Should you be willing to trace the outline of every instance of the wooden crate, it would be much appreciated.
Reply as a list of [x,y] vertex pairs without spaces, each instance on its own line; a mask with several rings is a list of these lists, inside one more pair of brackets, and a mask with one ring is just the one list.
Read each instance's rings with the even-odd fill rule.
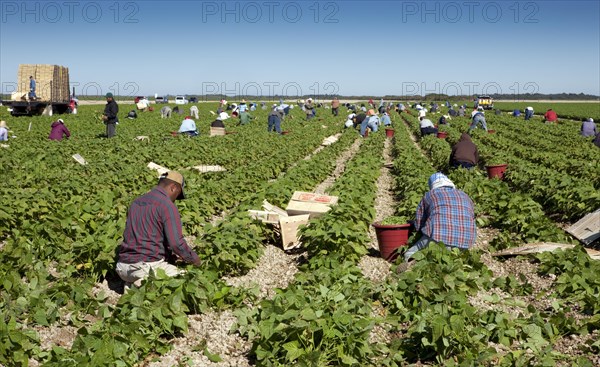
[[585,216],[566,230],[569,233],[586,245],[590,244],[599,238],[600,238],[600,209],[596,210],[596,211]]
[[301,244],[298,237],[298,229],[300,226],[308,224],[310,217],[309,213],[308,214],[293,216],[284,217],[280,217],[279,222],[282,241],[282,245],[284,250],[288,250],[299,247]]
[[286,210],[289,216],[293,216],[305,214],[309,214],[311,219],[318,217],[324,214],[332,208],[327,204],[308,202],[306,202],[291,200],[286,208]]
[[225,128],[217,127],[210,127],[210,136],[222,136],[226,135],[226,133]]
[[331,196],[313,193],[299,191],[295,191],[291,199],[291,200],[310,203],[318,203],[322,204],[333,205],[337,204],[338,200],[338,196]]
[[33,76],[36,81],[36,95],[39,100],[47,101],[66,102],[69,100],[69,81],[68,68],[56,65],[40,64],[20,64],[18,71],[18,85],[19,91],[23,91],[29,93],[29,77]]

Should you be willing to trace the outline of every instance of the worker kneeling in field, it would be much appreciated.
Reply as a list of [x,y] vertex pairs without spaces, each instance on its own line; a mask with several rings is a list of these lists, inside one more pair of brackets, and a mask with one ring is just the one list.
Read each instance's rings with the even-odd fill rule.
[[467,133],[462,133],[462,134],[459,140],[452,148],[449,165],[454,168],[462,167],[468,169],[475,167],[478,163],[479,158],[478,154],[478,150],[476,146],[472,141],[470,137]]
[[191,116],[187,116],[183,121],[178,131],[178,133],[182,134],[186,134],[192,137],[197,136],[198,134],[197,128],[195,123],[192,119]]
[[420,128],[421,136],[423,137],[430,134],[437,134],[438,130],[434,125],[432,121],[423,117],[419,117],[420,123]]
[[185,198],[184,191],[184,178],[180,173],[173,171],[168,171],[161,176],[156,187],[148,193],[135,199],[129,208],[122,242],[118,250],[118,261],[116,265],[116,272],[126,283],[126,288],[132,285],[141,286],[141,280],[147,277],[151,271],[156,273],[158,269],[163,269],[168,276],[175,276],[183,272],[173,264],[178,257],[188,263],[199,266],[201,261],[198,256],[188,245],[183,236],[180,215],[174,202]]
[[360,129],[360,135],[364,137],[367,128],[371,129],[371,131],[376,132],[378,131],[378,128],[380,124],[380,120],[378,116],[375,112],[374,109],[371,109],[367,111],[366,118],[361,122]]
[[405,261],[397,270],[402,271],[408,269],[409,259],[418,251],[426,248],[432,242],[443,242],[448,249],[458,248],[464,250],[471,248],[476,242],[476,227],[474,211],[474,204],[467,194],[460,190],[456,189],[454,183],[444,174],[438,172],[429,177],[428,184],[430,189],[421,200],[416,211],[415,229],[421,233],[421,237],[404,254]]
[[49,135],[49,139],[52,140],[61,141],[64,137],[69,138],[71,134],[67,127],[64,125],[64,121],[61,119],[56,120],[58,121],[54,121],[51,125],[51,131]]

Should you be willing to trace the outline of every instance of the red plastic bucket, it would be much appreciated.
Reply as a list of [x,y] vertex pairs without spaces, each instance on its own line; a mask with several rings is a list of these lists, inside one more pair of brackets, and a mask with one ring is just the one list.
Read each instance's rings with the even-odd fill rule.
[[375,229],[381,257],[390,262],[392,262],[396,259],[398,255],[396,251],[398,248],[407,244],[411,233],[411,224],[389,225],[382,225],[375,222],[373,225]]
[[174,138],[175,137],[178,135],[178,132],[176,131],[172,131],[171,134]]
[[504,176],[504,174],[507,168],[508,164],[502,164],[500,165],[496,165],[486,166],[487,174],[488,172],[488,179],[497,178],[501,180],[502,180]]
[[385,130],[386,134],[387,135],[385,136],[390,138],[394,136],[395,130],[393,129],[387,129]]
[[282,131],[281,134],[283,135],[287,135],[291,132],[289,131]]
[[488,134],[494,134],[497,132],[494,130],[488,130]]
[[437,138],[444,139],[447,137],[448,133],[446,132],[438,132],[437,134]]

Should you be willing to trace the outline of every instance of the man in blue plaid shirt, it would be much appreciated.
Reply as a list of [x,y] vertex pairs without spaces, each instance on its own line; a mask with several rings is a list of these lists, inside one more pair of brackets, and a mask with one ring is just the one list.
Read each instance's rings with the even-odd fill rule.
[[476,227],[473,202],[466,193],[455,188],[454,183],[446,176],[439,172],[432,175],[428,181],[430,191],[425,194],[418,206],[416,213],[415,228],[422,233],[422,237],[411,247],[407,251],[404,256],[406,263],[414,253],[427,247],[431,241],[444,243],[448,248],[470,249],[476,242]]

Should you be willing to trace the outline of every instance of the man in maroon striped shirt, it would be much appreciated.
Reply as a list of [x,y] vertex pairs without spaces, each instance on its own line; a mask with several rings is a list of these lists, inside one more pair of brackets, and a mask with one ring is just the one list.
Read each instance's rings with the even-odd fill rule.
[[161,175],[157,186],[148,193],[134,200],[128,211],[125,231],[123,237],[124,239],[119,249],[116,270],[118,274],[126,283],[127,288],[132,285],[141,286],[141,280],[147,277],[151,271],[156,273],[158,269],[163,269],[168,276],[177,276],[181,271],[173,263],[177,256],[186,262],[198,266],[200,262],[198,255],[190,248],[183,237],[180,215],[173,201],[184,199],[184,178],[179,172],[169,171]]

